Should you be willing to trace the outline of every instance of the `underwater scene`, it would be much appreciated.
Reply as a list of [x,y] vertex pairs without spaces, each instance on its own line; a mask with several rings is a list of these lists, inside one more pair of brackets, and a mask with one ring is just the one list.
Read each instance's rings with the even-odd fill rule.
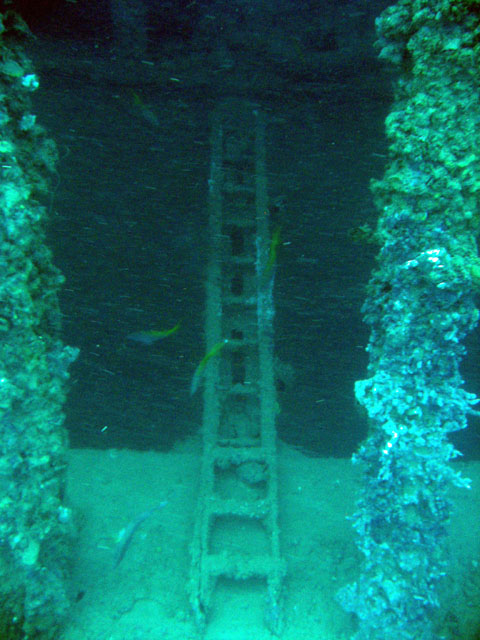
[[480,353],[478,326],[480,194],[480,0],[2,0],[0,8],[0,640],[479,640],[480,636]]

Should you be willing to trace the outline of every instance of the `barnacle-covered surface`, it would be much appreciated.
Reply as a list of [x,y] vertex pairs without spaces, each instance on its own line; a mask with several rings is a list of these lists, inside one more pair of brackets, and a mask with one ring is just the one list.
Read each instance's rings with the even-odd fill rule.
[[436,3],[405,0],[386,10],[377,21],[381,57],[397,65],[401,75],[396,84],[395,102],[386,121],[390,161],[383,179],[373,182],[372,188],[380,215],[376,234],[381,246],[377,266],[369,283],[363,316],[371,328],[369,377],[356,383],[356,397],[367,410],[370,421],[369,435],[354,459],[364,464],[365,486],[353,521],[364,560],[359,580],[341,591],[340,598],[346,609],[355,612],[360,624],[356,639],[428,640],[435,635],[427,619],[438,604],[436,586],[445,573],[444,536],[451,505],[447,495],[450,486],[467,487],[471,484],[447,463],[458,455],[447,434],[463,429],[478,400],[464,389],[459,367],[465,349],[461,342],[476,325],[479,313],[475,306],[479,266],[476,244],[480,182],[479,132],[480,112],[478,89],[480,49],[478,43],[480,33],[479,4],[451,1]]
[[0,612],[0,634],[2,638],[38,637],[53,638],[67,606],[64,575],[68,560],[68,543],[72,525],[69,510],[64,505],[66,437],[63,427],[62,405],[68,364],[75,358],[75,350],[64,346],[59,338],[60,316],[56,294],[63,278],[53,265],[50,252],[46,246],[44,230],[46,211],[38,199],[47,187],[49,175],[55,168],[56,147],[37,124],[30,103],[30,93],[38,87],[38,80],[23,49],[22,42],[29,30],[15,14],[6,13],[0,21],[0,380],[0,596],[2,604]]

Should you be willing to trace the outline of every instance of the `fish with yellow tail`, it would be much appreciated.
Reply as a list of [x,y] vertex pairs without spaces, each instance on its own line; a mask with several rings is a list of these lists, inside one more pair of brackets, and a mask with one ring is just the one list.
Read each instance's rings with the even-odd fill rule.
[[137,112],[146,122],[154,127],[160,126],[160,121],[156,114],[152,110],[143,100],[138,93],[131,91],[132,95],[133,103]]
[[141,343],[146,345],[150,345],[154,343],[159,340],[163,339],[172,335],[176,333],[179,329],[181,325],[181,322],[178,322],[175,326],[169,329],[161,330],[145,330],[132,333],[128,334],[126,339],[133,341]]
[[264,281],[269,279],[273,269],[276,265],[277,261],[277,249],[281,244],[281,227],[279,224],[274,230],[272,235],[270,244],[269,249],[267,261],[263,272],[262,277]]
[[190,395],[193,396],[196,392],[198,388],[207,365],[210,360],[215,356],[219,354],[224,347],[228,343],[228,339],[224,339],[213,346],[205,355],[200,362],[196,368],[191,382],[190,389]]

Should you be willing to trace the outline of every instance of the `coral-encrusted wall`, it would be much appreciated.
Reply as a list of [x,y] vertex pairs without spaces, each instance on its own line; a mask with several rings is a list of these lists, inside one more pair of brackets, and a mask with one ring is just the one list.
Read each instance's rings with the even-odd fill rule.
[[68,366],[76,356],[76,350],[63,345],[59,338],[60,317],[57,295],[63,277],[52,263],[51,254],[45,243],[46,208],[38,202],[48,188],[48,177],[55,168],[56,150],[54,143],[47,138],[31,110],[30,93],[38,87],[38,81],[23,50],[22,41],[29,35],[26,25],[10,11],[0,17],[0,403],[0,637],[4,639],[29,637],[55,638],[68,604],[64,582],[71,531],[71,513],[64,503],[66,441],[62,410]]
[[353,522],[364,561],[358,581],[339,592],[344,608],[355,613],[359,624],[356,640],[428,640],[438,632],[428,620],[437,605],[436,588],[444,573],[444,528],[451,512],[447,492],[451,485],[468,486],[469,482],[454,471],[448,462],[458,454],[448,440],[449,433],[466,427],[466,418],[477,400],[464,389],[458,365],[465,350],[461,341],[479,320],[474,300],[480,273],[476,242],[479,225],[478,195],[480,188],[480,109],[478,88],[480,61],[480,3],[466,0],[402,0],[384,12],[377,21],[381,57],[395,64],[400,74],[395,86],[395,102],[385,122],[389,141],[389,163],[382,180],[371,184],[380,216],[375,235],[381,247],[376,268],[369,283],[363,318],[371,327],[368,378],[356,383],[356,397],[370,415],[370,433],[354,459],[364,465],[364,487]]

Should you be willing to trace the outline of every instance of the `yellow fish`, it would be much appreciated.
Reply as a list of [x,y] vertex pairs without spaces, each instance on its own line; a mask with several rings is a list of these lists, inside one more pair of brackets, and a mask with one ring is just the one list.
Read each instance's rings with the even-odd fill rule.
[[228,342],[228,339],[224,339],[213,346],[206,354],[202,359],[196,368],[191,382],[190,391],[190,395],[194,395],[197,390],[206,367],[210,359],[219,353]]
[[165,338],[177,332],[181,326],[181,322],[178,322],[173,328],[165,330],[147,330],[131,333],[127,335],[127,339],[147,345],[151,345],[157,341]]
[[279,224],[274,230],[272,236],[270,244],[268,257],[267,262],[265,268],[263,272],[263,276],[265,279],[269,277],[273,268],[275,267],[277,259],[277,248],[281,243],[281,227]]
[[133,104],[137,108],[138,112],[144,120],[154,127],[158,127],[160,125],[160,121],[156,114],[146,105],[141,97],[137,93],[132,91]]

